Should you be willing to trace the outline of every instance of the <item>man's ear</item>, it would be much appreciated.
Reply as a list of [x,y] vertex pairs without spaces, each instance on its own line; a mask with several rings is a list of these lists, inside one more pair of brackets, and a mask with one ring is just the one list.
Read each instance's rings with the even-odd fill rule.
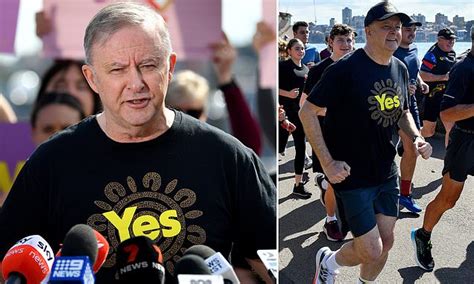
[[82,72],[88,83],[95,93],[99,93],[98,90],[98,88],[96,84],[96,80],[94,71],[91,66],[90,66],[86,64],[82,66]]
[[369,26],[368,26],[366,27],[365,28],[365,32],[367,36],[371,36],[371,30]]
[[175,68],[177,57],[176,53],[172,52],[170,55],[169,60],[169,71],[168,78],[170,82],[173,76],[173,73]]

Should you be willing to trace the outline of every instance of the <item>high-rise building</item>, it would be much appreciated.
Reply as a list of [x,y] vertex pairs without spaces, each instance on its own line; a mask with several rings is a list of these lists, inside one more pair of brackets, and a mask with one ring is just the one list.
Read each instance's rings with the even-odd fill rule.
[[460,17],[457,15],[453,17],[453,24],[457,26],[457,27],[461,29],[464,28],[465,24],[465,19],[464,17]]
[[365,16],[353,16],[351,22],[351,26],[356,29],[362,29],[364,28],[364,24]]
[[346,7],[342,10],[342,23],[344,24],[351,25],[352,14],[352,10],[350,8]]
[[334,26],[336,22],[335,23],[335,18],[331,18],[329,22],[329,27],[333,27]]
[[413,13],[412,17],[414,20],[419,22],[422,23],[423,27],[426,23],[426,18],[425,16],[421,14],[415,15]]
[[435,24],[440,25],[447,25],[448,23],[448,17],[443,14],[439,13],[438,12],[435,16]]

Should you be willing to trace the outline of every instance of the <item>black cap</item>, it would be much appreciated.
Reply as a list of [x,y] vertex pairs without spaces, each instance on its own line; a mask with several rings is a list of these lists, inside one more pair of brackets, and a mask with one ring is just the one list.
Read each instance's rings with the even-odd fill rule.
[[401,20],[402,22],[407,21],[409,20],[409,16],[403,13],[399,12],[398,11],[393,4],[389,3],[388,1],[384,1],[379,3],[374,6],[368,11],[364,21],[364,26],[367,26],[366,27],[375,21],[379,21],[387,19],[393,16],[398,16]]
[[414,25],[418,27],[422,26],[422,23],[414,20],[412,17],[407,17],[409,18],[405,21],[402,21],[402,26],[405,27],[412,27],[410,26]]
[[446,39],[453,39],[457,38],[457,37],[454,32],[449,28],[442,28],[438,33],[438,37],[442,37]]

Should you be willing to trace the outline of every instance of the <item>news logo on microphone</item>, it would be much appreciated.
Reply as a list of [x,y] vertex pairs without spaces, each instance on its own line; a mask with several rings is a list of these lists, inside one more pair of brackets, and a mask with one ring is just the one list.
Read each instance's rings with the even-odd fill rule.
[[51,272],[51,276],[48,283],[60,283],[64,282],[75,283],[94,283],[94,278],[91,267],[89,257],[85,256],[64,256],[57,258],[53,265]]

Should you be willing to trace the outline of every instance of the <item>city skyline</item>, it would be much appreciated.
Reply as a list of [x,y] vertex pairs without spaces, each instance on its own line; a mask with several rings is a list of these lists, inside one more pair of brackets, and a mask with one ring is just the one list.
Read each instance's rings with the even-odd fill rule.
[[[279,11],[289,13],[293,15],[293,20],[302,20],[310,22],[314,22],[316,17],[317,25],[329,25],[330,18],[335,18],[336,23],[342,23],[342,11],[346,6],[352,10],[352,16],[365,16],[369,8],[381,0],[360,1],[352,0],[339,1],[323,0],[279,0]],[[451,22],[456,15],[465,18],[465,21],[474,20],[474,4],[472,0],[457,0],[453,1],[441,0],[393,0],[392,3],[397,7],[399,11],[407,13],[408,15],[421,14],[426,17],[426,21],[431,22],[435,22],[435,14],[440,13],[446,15]]]

